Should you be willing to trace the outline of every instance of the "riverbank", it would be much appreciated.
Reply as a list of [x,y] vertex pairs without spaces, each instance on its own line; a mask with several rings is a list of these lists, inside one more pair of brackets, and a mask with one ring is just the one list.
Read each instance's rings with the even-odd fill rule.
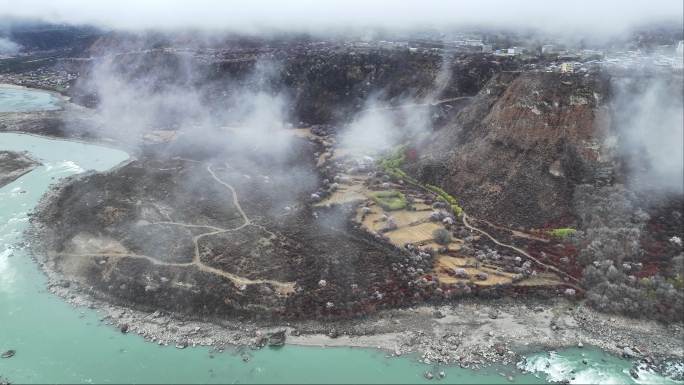
[[[384,310],[363,319],[275,323],[218,319],[193,319],[183,315],[166,313],[157,309],[135,310],[136,305],[127,303],[111,304],[112,299],[87,287],[64,280],[60,273],[51,270],[41,252],[41,242],[46,241],[36,224],[27,233],[34,258],[48,278],[48,289],[74,306],[100,310],[104,323],[128,333],[134,333],[155,344],[184,348],[190,346],[208,346],[220,351],[231,346],[259,348],[268,342],[264,340],[271,332],[285,330],[288,344],[307,346],[344,346],[382,349],[390,356],[417,354],[423,363],[456,364],[474,369],[491,363],[512,364],[518,362],[525,353],[579,346],[595,346],[605,351],[635,359],[644,358],[655,370],[662,360],[682,360],[682,325],[666,326],[652,321],[638,320],[601,314],[574,302],[559,298],[548,300],[524,299],[469,299],[447,305],[435,306],[425,305],[402,309]],[[62,187],[75,182],[66,178],[47,192],[35,209],[36,213],[57,195]]]
[[31,171],[40,164],[39,162],[34,159],[27,153],[0,151],[0,188],[15,180]]
[[[32,86],[30,87],[25,85],[8,82],[0,82],[0,88],[4,87],[5,88],[11,88],[21,90],[31,90],[43,92],[51,95],[59,99],[64,102],[69,102],[71,98],[64,93],[57,90],[51,88],[43,87]],[[5,80],[12,80],[10,79],[0,78],[0,79]]]
[[219,319],[202,320],[152,309],[138,310],[127,304],[113,304],[89,288],[65,281],[34,255],[38,263],[48,277],[48,289],[75,307],[99,310],[103,322],[125,333],[135,333],[152,343],[180,348],[192,346],[206,346],[221,351],[232,346],[259,349],[265,345],[270,334],[277,331],[286,331],[286,344],[322,347],[355,347],[381,349],[391,356],[417,355],[424,364],[456,364],[466,368],[478,368],[492,363],[513,364],[520,361],[523,354],[581,346],[593,346],[622,357],[648,363],[651,370],[657,370],[664,361],[684,361],[684,353],[681,342],[684,336],[681,324],[666,326],[653,321],[638,320],[598,313],[584,306],[560,298],[546,301],[502,299],[498,300],[470,299],[447,305],[435,306],[425,305],[402,309],[383,310],[367,318],[354,320],[290,322],[276,323]]
[[[30,88],[18,85],[2,83],[0,87],[0,94],[3,90],[19,93],[16,98],[9,95],[4,110],[0,108],[0,132],[28,134],[36,135],[100,145],[111,148],[123,147],[123,143],[107,137],[107,133],[98,119],[94,110],[72,103],[69,97],[54,91]],[[24,93],[40,95],[26,98]]]
[[[344,346],[378,348],[385,351],[391,356],[402,356],[416,352],[424,363],[448,363],[474,368],[493,362],[516,363],[527,352],[585,345],[592,345],[616,354],[631,352],[637,357],[649,357],[653,362],[666,359],[682,360],[682,326],[678,325],[668,327],[652,322],[604,315],[560,298],[548,301],[512,299],[497,300],[475,299],[464,300],[447,306],[422,306],[410,308],[381,311],[367,318],[328,322],[268,323],[256,321],[242,322],[235,320],[193,320],[180,315],[167,314],[156,309],[134,310],[132,304],[112,305],[109,299],[89,288],[66,282],[58,273],[51,271],[37,252],[33,255],[48,277],[48,289],[75,306],[96,309],[100,311],[105,322],[121,330],[138,334],[150,342],[182,348],[189,346],[210,346],[217,350],[232,346],[247,346],[256,348],[263,343],[263,338],[273,331],[286,330],[288,344],[307,346]],[[31,246],[35,251],[40,250],[39,237],[32,237]],[[53,188],[43,198],[42,202],[47,202],[55,196]],[[63,185],[73,182],[65,179]]]

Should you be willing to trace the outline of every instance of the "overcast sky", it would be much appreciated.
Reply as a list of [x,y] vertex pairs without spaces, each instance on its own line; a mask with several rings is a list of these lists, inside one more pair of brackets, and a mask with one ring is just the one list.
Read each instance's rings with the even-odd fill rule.
[[439,27],[475,24],[492,26],[531,27],[567,33],[590,32],[616,34],[637,23],[667,19],[682,22],[683,0],[424,0],[190,0],[0,0],[0,15],[37,18],[55,22],[85,23],[120,29],[181,28],[223,29],[244,32],[256,32],[266,29],[313,32],[339,28],[371,27],[406,28],[432,26]]

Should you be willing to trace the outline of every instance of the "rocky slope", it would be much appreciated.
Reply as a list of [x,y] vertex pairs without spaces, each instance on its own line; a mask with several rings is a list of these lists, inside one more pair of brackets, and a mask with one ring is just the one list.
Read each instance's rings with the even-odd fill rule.
[[572,195],[575,184],[593,182],[593,172],[599,163],[600,155],[599,140],[607,128],[608,117],[602,101],[607,92],[607,82],[598,75],[583,76],[552,73],[510,72],[499,74],[489,81],[472,101],[444,128],[435,132],[420,150],[420,159],[415,171],[424,180],[432,184],[440,185],[461,199],[466,209],[472,213],[500,223],[521,226],[540,226],[565,220],[571,215]]
[[[231,137],[227,132],[194,128],[196,123],[219,127],[238,126],[242,122],[221,119],[241,98],[268,102],[245,106],[258,112],[282,101],[283,113],[269,118],[299,126],[314,125],[313,130],[333,137],[368,107],[368,101],[379,100],[381,106],[407,104],[429,109],[427,114],[415,113],[427,131],[411,144],[404,170],[424,183],[439,186],[457,198],[471,219],[501,235],[510,233],[514,244],[543,261],[566,267],[578,280],[586,267],[596,267],[584,284],[597,290],[588,292],[590,300],[602,309],[633,314],[654,313],[647,309],[664,308],[667,320],[681,308],[681,273],[675,269],[683,248],[671,240],[684,237],[675,228],[682,214],[681,195],[658,214],[658,196],[641,202],[649,194],[630,194],[630,170],[643,166],[624,159],[640,159],[638,146],[626,154],[620,128],[631,123],[630,112],[640,104],[621,101],[611,75],[596,68],[580,73],[541,72],[543,59],[530,67],[518,59],[479,54],[450,55],[430,49],[419,50],[361,47],[346,43],[301,41],[215,42],[207,46],[163,40],[125,41],[116,36],[106,36],[90,48],[93,58],[77,62],[80,77],[68,91],[75,101],[109,112],[102,115],[117,123],[98,132],[102,137],[135,126],[129,135],[132,153],[146,157],[137,142],[149,135],[160,137],[187,130],[181,148],[165,152],[164,158],[193,158],[222,170],[221,138]],[[255,266],[236,264],[222,247],[229,239],[206,245],[217,252],[204,259],[195,251],[193,261],[181,260],[170,270],[206,266],[251,271]],[[346,306],[345,315],[362,313],[378,304],[340,298],[331,301],[295,295],[287,300],[293,307],[330,313],[327,302]],[[377,276],[364,283],[344,282],[344,286],[358,285],[372,296],[388,269],[381,245],[365,246],[355,240],[352,249],[377,250]],[[547,242],[549,228],[574,227],[580,230],[575,243]],[[636,72],[630,85],[630,95],[663,94],[662,90],[638,86],[645,76]],[[633,306],[648,293],[661,290],[668,302]],[[536,243],[523,240],[511,230],[540,229]],[[636,244],[628,253],[601,253],[597,251],[619,248],[595,244]],[[136,263],[151,265],[140,244],[125,245],[136,254]],[[106,184],[95,183],[78,192],[99,195]],[[316,292],[321,277],[306,276],[305,288]],[[627,288],[635,289],[630,301],[615,303],[615,299]],[[115,195],[131,176],[123,173],[111,189]],[[212,224],[216,228],[239,237],[241,233],[226,224]],[[309,235],[298,233],[291,237],[312,249]],[[145,289],[142,285],[120,297],[130,300]],[[293,213],[307,206],[308,186]],[[415,110],[396,114],[395,120],[410,120]],[[285,282],[293,278],[286,270],[272,273]],[[298,225],[316,235],[316,226],[306,221]],[[681,83],[681,76],[665,79],[674,89]],[[322,155],[318,150],[301,154],[309,160]],[[208,170],[200,170],[205,182],[215,183]],[[332,271],[337,257],[317,270]],[[247,163],[242,173],[250,174],[259,168]],[[681,91],[670,100],[681,109]],[[642,285],[636,279],[653,277],[663,275]],[[283,255],[285,248],[275,242],[271,246]],[[240,195],[259,200],[236,186]],[[438,103],[464,96],[456,103]],[[237,148],[230,162],[241,158]],[[148,161],[136,166],[148,171]],[[244,237],[245,246],[257,238]],[[109,262],[100,260],[97,266],[107,267]],[[176,183],[176,171],[167,177]],[[132,114],[135,119],[116,120]],[[189,241],[196,234],[186,230]],[[129,228],[130,222],[121,222],[122,228]]]
[[603,71],[588,74],[559,74],[532,72],[498,74],[443,128],[435,132],[418,148],[419,158],[411,167],[412,172],[426,182],[439,185],[459,198],[467,213],[505,226],[548,229],[567,227],[579,230],[566,245],[566,250],[544,250],[539,257],[555,259],[567,268],[582,273],[590,304],[605,311],[640,316],[646,315],[666,321],[680,320],[683,308],[682,230],[676,228],[684,213],[680,161],[670,162],[682,148],[670,143],[681,140],[682,98],[682,74],[663,77],[632,73],[613,74]]

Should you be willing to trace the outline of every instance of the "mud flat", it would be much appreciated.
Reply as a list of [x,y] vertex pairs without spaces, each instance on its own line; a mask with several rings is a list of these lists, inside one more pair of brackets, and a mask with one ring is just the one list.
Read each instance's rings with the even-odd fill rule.
[[26,153],[4,151],[0,151],[0,187],[2,187],[17,179],[23,175],[31,171],[36,167],[40,165],[40,163],[32,158]]

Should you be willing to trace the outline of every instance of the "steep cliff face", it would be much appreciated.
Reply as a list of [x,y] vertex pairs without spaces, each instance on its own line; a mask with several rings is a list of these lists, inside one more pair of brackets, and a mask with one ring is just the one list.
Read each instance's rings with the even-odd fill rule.
[[473,214],[504,224],[537,227],[571,221],[573,187],[579,183],[594,183],[599,176],[596,172],[602,163],[601,139],[610,125],[608,110],[603,103],[609,89],[607,80],[596,74],[586,76],[552,73],[526,73],[502,72],[491,79],[467,107],[462,110],[443,129],[436,131],[422,147],[420,160],[413,170],[424,181],[440,185],[461,199],[465,209]]

